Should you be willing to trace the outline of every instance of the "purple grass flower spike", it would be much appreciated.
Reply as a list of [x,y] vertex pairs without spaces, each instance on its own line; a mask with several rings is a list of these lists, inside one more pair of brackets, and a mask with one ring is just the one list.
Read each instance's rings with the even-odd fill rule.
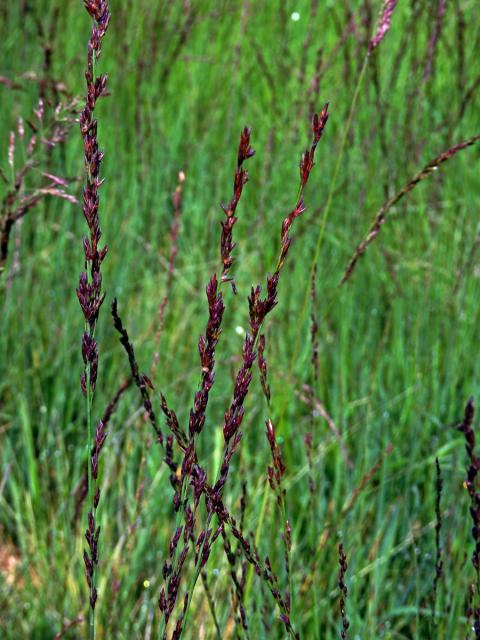
[[363,255],[369,246],[377,237],[386,221],[389,210],[412,191],[416,186],[432,174],[444,163],[453,157],[460,151],[470,147],[480,141],[480,134],[476,135],[453,146],[441,153],[433,159],[420,171],[416,174],[396,193],[380,207],[367,233],[357,246],[345,269],[341,280],[338,286],[341,286],[350,279],[354,271],[359,260]]
[[471,560],[474,571],[474,577],[470,582],[465,613],[467,620],[467,625],[471,625],[470,621],[473,617],[473,629],[475,633],[475,638],[480,638],[480,604],[479,600],[480,590],[480,489],[478,476],[480,468],[480,457],[475,454],[476,442],[476,436],[473,424],[475,413],[474,399],[470,398],[466,405],[462,422],[455,427],[464,434],[465,442],[465,447],[468,459],[468,464],[464,484],[470,499],[470,515],[472,522],[471,534],[474,544]]
[[221,279],[222,282],[231,282],[234,293],[236,292],[235,280],[229,276],[229,272],[234,260],[232,252],[235,247],[233,240],[233,228],[237,220],[235,214],[237,206],[242,194],[244,187],[248,180],[248,173],[243,167],[243,163],[248,159],[252,157],[255,153],[250,144],[251,129],[245,126],[241,133],[237,157],[237,165],[234,176],[232,199],[228,205],[221,205],[226,217],[221,223],[222,228],[221,241],[222,274]]
[[393,13],[398,2],[398,0],[384,0],[383,5],[378,23],[378,27],[376,32],[372,39],[369,41],[368,53],[371,54],[375,48],[379,45],[386,35],[389,30],[390,30]]
[[99,421],[94,435],[92,427],[92,406],[98,371],[99,351],[95,336],[95,332],[100,309],[105,299],[105,294],[102,290],[102,280],[101,265],[107,253],[107,246],[100,247],[101,233],[99,214],[100,197],[99,190],[103,181],[99,176],[104,153],[98,148],[97,133],[97,121],[92,117],[98,99],[105,94],[107,79],[105,75],[95,76],[95,65],[100,57],[102,40],[108,26],[110,16],[106,0],[84,0],[85,7],[93,21],[90,39],[88,43],[85,105],[80,117],[80,126],[83,142],[86,179],[83,194],[83,213],[90,233],[82,240],[85,257],[84,270],[80,275],[77,295],[84,317],[85,323],[81,348],[84,367],[80,380],[82,391],[86,398],[87,410],[88,445],[89,456],[88,462],[87,485],[89,500],[88,527],[85,533],[88,549],[84,554],[85,571],[89,592],[89,640],[95,640],[95,609],[98,593],[96,586],[96,571],[99,563],[98,544],[100,529],[96,524],[96,512],[100,497],[100,490],[97,484],[99,473],[99,456],[106,439],[105,422]]
[[342,640],[346,640],[348,629],[350,625],[346,613],[346,605],[348,594],[348,590],[345,582],[345,578],[348,567],[346,555],[342,543],[340,543],[338,547],[339,557],[339,562],[338,585],[340,592],[340,612],[342,625],[341,634]]
[[[240,430],[245,412],[244,404],[252,381],[252,368],[257,356],[256,348],[262,326],[267,316],[277,304],[278,285],[283,267],[292,241],[289,232],[295,219],[303,214],[305,210],[303,192],[314,164],[315,151],[328,119],[328,102],[319,115],[314,115],[312,122],[313,137],[310,149],[302,157],[300,165],[300,185],[294,210],[284,219],[281,229],[280,251],[274,274],[268,274],[266,280],[266,291],[263,298],[261,285],[252,288],[248,300],[250,329],[246,333],[243,345],[242,362],[235,378],[232,401],[225,414],[223,427],[224,445],[223,457],[216,481],[212,487],[206,482],[204,492],[207,496],[207,519],[203,530],[205,534],[202,544],[203,548],[198,550],[195,565],[195,572],[190,584],[193,589],[205,563],[204,549],[207,545],[207,556],[210,552],[209,529],[214,514],[225,524],[228,520],[222,500],[223,492],[230,472],[232,459],[240,444],[243,435]],[[263,575],[281,612],[281,618],[289,635],[293,638],[299,637],[292,624],[290,608],[291,588],[283,598],[280,594],[276,578],[267,558],[262,572],[258,555],[252,554],[249,545],[242,545],[249,553],[258,575]],[[190,442],[185,452],[182,473],[191,473],[195,466],[196,454],[194,432],[190,429]],[[163,614],[162,629],[166,627],[169,618],[167,592],[172,581],[171,577],[167,589],[163,591],[159,604]],[[291,544],[291,536],[290,523],[285,519],[285,527],[284,540],[287,559]],[[251,156],[245,132],[245,141],[241,140],[239,156]],[[210,314],[217,298],[206,290],[209,303]],[[203,360],[207,342],[205,338],[201,339],[199,346],[200,354]],[[188,603],[187,610],[177,621],[182,625],[188,612]],[[262,373],[266,371],[264,359],[260,365]],[[263,340],[259,346],[263,358]],[[210,288],[216,293],[216,288],[211,283]],[[195,397],[201,399],[201,389]],[[175,599],[178,592],[178,586],[175,591]],[[286,567],[290,566],[286,558]],[[191,600],[192,592],[188,594]]]

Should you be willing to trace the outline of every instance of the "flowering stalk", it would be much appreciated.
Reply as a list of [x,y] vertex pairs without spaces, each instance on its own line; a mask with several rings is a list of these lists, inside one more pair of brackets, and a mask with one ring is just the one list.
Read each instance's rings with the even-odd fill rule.
[[[277,576],[273,571],[268,555],[263,563],[261,559],[257,546],[249,541],[242,532],[243,528],[241,522],[239,527],[236,520],[230,513],[223,502],[222,498],[212,492],[211,488],[207,486],[206,491],[208,499],[212,499],[215,504],[215,512],[220,522],[224,525],[229,526],[233,536],[238,542],[239,546],[247,561],[251,566],[257,575],[263,579],[277,605],[280,612],[280,617],[285,626],[287,632],[294,640],[298,640],[299,636],[293,629],[290,619],[290,605],[280,592],[279,585],[279,581]],[[242,600],[244,587],[242,583]]]
[[347,559],[342,543],[338,545],[339,559],[338,585],[340,592],[340,600],[339,605],[342,625],[341,632],[341,636],[342,640],[346,640],[349,626],[349,622],[346,613],[346,603],[348,595],[348,590],[345,581],[346,572],[348,568]]
[[232,285],[232,289],[236,294],[236,288],[234,280],[228,274],[233,262],[232,252],[235,246],[233,239],[233,228],[237,220],[235,214],[236,208],[241,197],[244,186],[248,180],[248,173],[243,167],[243,163],[256,153],[250,145],[250,137],[251,131],[249,127],[245,126],[241,133],[237,159],[237,165],[234,177],[232,199],[228,205],[221,205],[226,217],[221,223],[222,227],[221,242],[222,274],[221,279],[222,283],[230,281]]
[[[316,148],[322,135],[329,116],[327,102],[319,115],[315,114],[312,120],[313,139],[310,148],[305,151],[300,160],[300,182],[295,207],[283,222],[281,230],[281,247],[274,275],[267,274],[266,296],[262,299],[260,285],[252,289],[248,299],[249,305],[250,331],[246,333],[243,348],[242,365],[236,376],[232,402],[225,415],[223,430],[224,438],[224,453],[217,479],[207,499],[207,517],[204,531],[208,532],[212,519],[218,508],[229,473],[231,460],[243,437],[240,428],[244,415],[244,402],[249,390],[252,377],[252,368],[257,356],[255,348],[264,320],[277,304],[277,293],[279,278],[292,242],[289,232],[294,220],[304,212],[303,192],[313,167]],[[205,560],[205,539],[198,553],[202,563],[197,562],[188,590],[189,598],[182,616],[183,620],[187,617],[189,606],[197,580],[210,552],[210,547]],[[293,636],[294,632],[287,615],[283,622]]]
[[443,574],[443,564],[441,542],[440,538],[442,526],[441,501],[443,487],[443,483],[440,464],[437,456],[435,461],[436,465],[436,493],[435,512],[436,516],[435,533],[435,547],[436,551],[435,560],[435,573],[433,583],[432,621],[433,627],[434,629],[436,625],[435,615],[436,617],[436,605],[438,588],[438,584]]
[[107,436],[102,420],[98,424],[94,438],[92,423],[92,403],[97,377],[99,353],[97,344],[94,336],[99,313],[105,297],[102,288],[101,265],[107,253],[107,247],[99,248],[101,234],[99,216],[99,188],[103,182],[99,176],[103,153],[98,149],[97,134],[97,121],[92,117],[98,98],[104,94],[106,85],[106,75],[95,76],[95,65],[100,56],[102,40],[108,27],[110,16],[106,0],[84,0],[85,7],[93,21],[90,39],[88,45],[87,68],[85,73],[87,89],[85,105],[80,117],[80,126],[83,139],[86,176],[85,186],[83,192],[83,212],[90,234],[84,238],[85,268],[80,276],[77,294],[84,316],[85,324],[82,340],[82,355],[84,362],[84,370],[81,376],[81,388],[86,398],[88,438],[88,501],[89,505],[88,526],[85,535],[88,547],[84,552],[86,576],[90,594],[89,601],[89,637],[93,640],[95,633],[95,623],[94,614],[97,597],[96,580],[96,570],[99,562],[98,545],[100,529],[96,524],[96,512],[101,492],[96,485],[98,478],[98,461],[100,452]]
[[270,386],[268,383],[268,368],[264,353],[265,353],[265,337],[262,333],[259,338],[258,349],[258,364],[260,375],[260,379],[263,393],[269,407],[270,404],[271,394]]
[[[248,180],[248,173],[243,167],[244,162],[255,154],[250,144],[250,129],[245,126],[241,133],[237,157],[237,164],[234,176],[232,197],[228,205],[221,205],[226,217],[221,223],[222,229],[220,248],[222,263],[222,274],[220,283],[214,273],[206,287],[209,314],[204,335],[200,336],[198,344],[201,368],[201,379],[199,388],[195,394],[192,410],[190,410],[188,439],[176,439],[183,453],[183,458],[178,483],[178,489],[174,497],[174,509],[177,513],[175,527],[175,532],[180,530],[180,519],[183,511],[185,522],[183,534],[184,546],[181,552],[178,543],[179,539],[174,532],[170,543],[170,558],[168,571],[164,571],[165,585],[160,592],[159,605],[162,615],[160,634],[162,638],[177,599],[181,573],[193,535],[197,509],[207,476],[197,463],[196,443],[205,423],[209,395],[215,379],[215,350],[221,334],[221,325],[225,308],[220,288],[222,283],[231,282],[233,291],[237,292],[234,281],[228,274],[233,262],[232,252],[235,246],[233,239],[233,228],[237,220],[235,213],[245,185]],[[194,485],[194,503],[193,508],[187,502],[188,480]],[[183,613],[176,626],[176,633],[181,633],[183,626]],[[202,550],[210,535],[207,526],[201,544]],[[188,593],[185,602],[184,613],[189,609]],[[176,422],[173,432],[178,431]]]
[[472,521],[472,527],[471,532],[474,544],[474,548],[471,559],[474,570],[475,578],[470,584],[466,615],[468,626],[473,616],[472,630],[474,631],[476,640],[480,640],[480,604],[478,600],[480,592],[480,496],[478,474],[480,467],[480,458],[475,452],[476,438],[473,423],[475,410],[473,398],[470,398],[465,408],[464,420],[455,427],[464,434],[466,450],[469,464],[464,485],[468,492],[470,499],[470,514]]
[[[275,271],[273,276],[267,275],[267,295],[263,302],[260,298],[261,289],[259,285],[252,291],[249,299],[250,309],[250,323],[251,331],[255,341],[265,317],[277,303],[277,288],[280,274],[284,264],[292,241],[289,235],[290,229],[295,219],[301,215],[305,210],[303,198],[303,192],[312,170],[317,146],[322,136],[329,117],[328,108],[330,103],[326,102],[320,114],[314,114],[312,121],[312,129],[313,137],[311,145],[300,158],[300,182],[294,210],[284,219],[281,230],[281,248]],[[268,487],[266,484],[264,492],[255,538],[258,545],[259,538],[267,503]],[[250,591],[253,574],[251,570],[247,581],[246,596]]]
[[373,51],[382,41],[390,29],[394,11],[399,0],[384,0],[380,14],[377,29],[374,35],[369,42],[368,52],[369,56]]
[[[282,536],[284,547],[285,571],[288,584],[288,590],[285,595],[286,613],[282,620],[290,624],[292,619],[293,591],[293,586],[291,570],[291,526],[287,516],[285,498],[286,492],[283,486],[283,479],[286,469],[282,457],[280,449],[276,440],[274,425],[270,419],[266,421],[266,435],[271,450],[272,464],[268,466],[267,475],[269,484],[276,497],[278,506],[281,512],[284,525],[284,532]],[[286,630],[289,631],[288,625]]]
[[[66,104],[59,103],[56,107],[46,111],[44,102],[41,98],[33,112],[35,118],[26,120],[32,132],[27,142],[24,120],[20,117],[15,131],[10,131],[7,155],[10,176],[8,178],[0,167],[0,176],[8,185],[7,192],[0,204],[0,278],[5,269],[9,252],[9,242],[14,226],[20,223],[26,215],[48,196],[63,199],[78,205],[77,199],[68,192],[69,180],[44,171],[34,173],[39,161],[38,157],[45,146],[49,151],[58,145],[64,143],[74,122],[77,103],[75,99]],[[40,180],[36,174],[41,174]]]
[[126,330],[118,313],[118,305],[116,297],[112,303],[111,311],[115,328],[120,336],[120,341],[127,354],[129,361],[132,379],[139,390],[143,400],[143,405],[147,416],[155,432],[157,441],[159,444],[163,445],[164,439],[162,431],[158,425],[156,416],[149,396],[148,387],[153,389],[153,385],[147,375],[140,373],[134,350]]
[[387,218],[388,211],[395,205],[405,196],[409,194],[418,184],[427,178],[439,168],[443,164],[459,152],[477,143],[480,139],[480,133],[464,141],[463,141],[441,153],[433,159],[419,172],[412,177],[397,193],[384,203],[375,216],[373,222],[364,238],[357,246],[345,270],[339,286],[341,286],[351,277],[359,259],[379,234]]
[[[87,460],[84,473],[73,493],[75,500],[75,505],[74,514],[71,521],[72,530],[74,529],[81,512],[81,509],[88,492],[88,469],[89,465]],[[110,402],[106,407],[102,416],[101,420],[105,430],[116,410],[123,395],[130,387],[132,383],[132,378],[128,378],[120,385],[116,393]]]
[[[200,336],[198,346],[202,371],[200,387],[195,394],[193,406],[190,411],[188,436],[177,438],[177,442],[183,452],[183,457],[177,490],[174,496],[174,508],[176,514],[175,532],[170,542],[170,558],[164,569],[165,586],[162,588],[159,600],[159,607],[162,613],[160,636],[164,637],[168,623],[177,599],[181,575],[194,533],[196,513],[206,476],[205,472],[197,465],[196,443],[205,423],[206,413],[210,391],[214,383],[215,351],[221,332],[221,324],[225,307],[215,273],[207,284],[206,291],[209,311],[209,315],[204,335]],[[188,479],[194,484],[194,499],[193,508],[187,503]],[[183,547],[180,552],[178,531],[183,531]],[[180,524],[182,512],[185,520],[184,528]],[[173,433],[178,432],[176,420],[174,428],[170,427]]]

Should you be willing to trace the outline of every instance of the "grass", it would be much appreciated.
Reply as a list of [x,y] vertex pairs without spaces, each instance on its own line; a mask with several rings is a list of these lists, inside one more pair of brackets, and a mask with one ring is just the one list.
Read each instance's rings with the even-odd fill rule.
[[[464,568],[472,549],[468,495],[463,486],[466,463],[462,435],[448,426],[458,421],[468,396],[479,396],[480,364],[477,355],[480,287],[478,255],[468,259],[478,233],[478,147],[462,151],[391,210],[381,233],[344,287],[337,287],[348,260],[380,206],[438,153],[478,132],[478,95],[474,92],[460,118],[464,97],[475,83],[476,2],[448,3],[431,79],[423,84],[424,61],[434,19],[431,2],[420,2],[416,20],[410,2],[400,2],[388,34],[367,65],[332,198],[318,261],[316,316],[319,324],[319,375],[315,393],[340,430],[355,468],[349,471],[328,425],[297,396],[303,384],[312,384],[309,306],[303,310],[325,207],[365,51],[366,30],[357,16],[357,35],[347,39],[322,76],[316,109],[330,100],[330,118],[305,195],[308,209],[297,222],[275,309],[265,335],[272,406],[267,410],[257,373],[245,405],[244,438],[224,495],[235,516],[240,513],[241,479],[247,480],[246,530],[257,536],[262,554],[268,553],[283,580],[283,546],[274,496],[265,489],[270,453],[264,434],[266,417],[273,420],[287,470],[284,480],[292,528],[291,577],[295,586],[295,622],[303,638],[339,638],[338,542],[347,555],[349,638],[420,639],[431,637],[431,607],[435,569],[436,456],[442,465],[444,570],[437,592],[437,638],[465,638],[464,612],[470,572]],[[110,251],[103,267],[107,304],[117,295],[142,369],[148,372],[154,355],[155,318],[168,280],[169,234],[173,213],[171,198],[180,169],[186,173],[174,282],[161,339],[157,383],[185,425],[198,376],[197,341],[208,317],[203,287],[218,264],[221,208],[229,196],[239,133],[248,123],[256,154],[249,162],[250,180],[239,205],[233,270],[239,292],[236,298],[225,292],[224,331],[216,351],[217,375],[199,451],[209,474],[215,474],[223,453],[221,427],[242,342],[235,327],[248,327],[247,293],[266,271],[275,269],[281,221],[293,207],[299,155],[306,141],[311,98],[304,96],[314,74],[317,47],[323,47],[325,64],[336,45],[338,24],[346,23],[340,3],[320,3],[316,19],[309,24],[310,1],[251,3],[241,26],[242,2],[194,1],[193,25],[189,28],[184,2],[140,1],[133,10],[127,2],[111,3],[112,18],[100,66],[109,76],[111,96],[98,104],[100,146],[105,149],[102,230]],[[0,281],[0,625],[4,638],[49,638],[86,611],[87,591],[82,566],[82,522],[72,536],[73,495],[86,460],[84,406],[77,382],[82,369],[79,347],[82,325],[75,290],[82,254],[83,216],[73,204],[50,198],[28,213],[21,228],[20,270],[7,287]],[[101,463],[102,498],[97,515],[102,528],[96,621],[98,638],[156,638],[159,621],[157,602],[172,526],[168,473],[157,446],[145,447],[150,435],[134,388],[125,394],[111,424]],[[83,93],[84,48],[90,22],[80,3],[39,0],[25,16],[22,1],[0,8],[1,74],[15,80],[28,70],[42,74],[42,42],[34,19],[55,27],[51,37],[53,77],[66,83],[73,95]],[[98,416],[129,372],[105,308],[97,332],[101,355],[94,410]],[[247,580],[246,604],[251,638],[282,637],[283,629],[267,590],[253,573]],[[38,99],[38,84],[26,79],[24,92],[0,86],[0,158],[7,171],[8,133],[19,115],[27,118]],[[229,595],[229,568],[219,540],[207,567],[208,581],[224,637],[236,637]],[[75,128],[62,152],[52,153],[53,174],[82,176],[81,139]],[[190,610],[189,625],[200,638],[214,637],[214,625],[200,580]],[[313,433],[312,471],[317,492],[310,497],[304,435]],[[367,21],[378,13],[376,3],[350,2],[353,13]],[[298,77],[308,28],[314,30],[302,85]],[[343,510],[368,472],[382,458],[377,471],[348,509]],[[85,638],[85,621],[66,630],[65,638]],[[457,40],[463,32],[464,63]],[[152,396],[158,414],[160,397]]]

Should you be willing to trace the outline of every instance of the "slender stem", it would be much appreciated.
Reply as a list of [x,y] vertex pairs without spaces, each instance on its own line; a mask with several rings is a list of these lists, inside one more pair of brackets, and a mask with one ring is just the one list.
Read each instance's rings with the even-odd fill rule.
[[[326,204],[323,214],[314,257],[311,267],[311,277],[314,267],[318,260],[328,218],[343,157],[348,136],[349,135],[361,87],[369,58],[368,53],[364,59],[352,100],[346,125],[344,129],[339,153],[338,154],[333,176],[331,181]],[[307,288],[307,303],[308,301],[309,291]]]
[[[183,635],[183,631],[189,610],[190,605],[196,583],[200,574],[203,549],[208,537],[205,535],[204,539],[199,550],[198,557],[193,574],[190,581],[188,591],[188,598],[183,618],[182,628],[180,634],[181,639]],[[256,345],[258,337],[265,320],[265,314],[258,325],[254,329],[252,325],[252,336],[253,342],[252,349]],[[275,273],[278,277],[284,264],[283,244],[282,245],[276,267]],[[307,180],[301,180],[297,194],[296,207],[300,201],[303,193],[304,184]],[[213,516],[213,512],[207,512],[207,520],[204,528],[205,534],[207,533]],[[225,446],[223,460],[228,450],[228,444]],[[217,473],[217,482],[221,472],[221,464]],[[315,149],[312,145],[312,154]]]
[[[93,438],[92,421],[92,400],[93,400],[90,383],[90,365],[88,364],[86,368],[86,397],[87,419],[87,430],[88,436],[87,449],[88,461],[87,459],[88,477],[88,503],[90,511],[93,513],[94,509],[94,496],[93,487],[92,464],[92,442]],[[95,631],[94,609],[89,602],[89,636],[90,640],[94,640]],[[91,597],[95,584],[95,568],[94,566],[90,590],[90,595]]]
[[[288,564],[288,585],[290,596],[290,621],[292,626],[294,626],[293,607],[294,594],[293,591],[293,583],[291,567],[291,555],[288,543],[286,537],[285,537],[284,543],[285,547],[286,561]],[[281,506],[282,518],[284,522],[285,530],[284,535],[286,536],[287,514],[286,509],[285,501],[285,497],[283,497]]]
[[106,83],[106,76],[96,76],[96,63],[101,50],[101,42],[107,29],[110,18],[107,0],[84,0],[85,8],[92,19],[91,35],[88,44],[87,63],[85,75],[86,83],[85,105],[79,118],[83,144],[83,151],[85,170],[85,178],[83,204],[83,212],[90,234],[84,241],[84,269],[80,277],[77,294],[85,319],[84,333],[82,337],[82,355],[85,365],[82,381],[82,387],[86,400],[87,424],[87,446],[88,520],[86,535],[89,551],[84,550],[84,559],[89,591],[89,639],[95,640],[95,606],[97,597],[96,580],[96,569],[99,560],[98,543],[100,529],[95,523],[96,508],[100,496],[97,484],[98,472],[98,455],[106,436],[101,422],[95,431],[92,421],[92,409],[95,384],[98,367],[98,347],[94,336],[99,311],[105,296],[101,291],[101,264],[106,254],[106,247],[99,249],[99,242],[101,235],[99,216],[99,197],[98,190],[102,182],[98,176],[103,156],[97,145],[97,122],[92,116],[98,98],[104,94]]
[[[181,640],[183,636],[183,632],[185,628],[185,623],[187,619],[192,598],[195,587],[202,568],[201,565],[201,561],[204,547],[207,541],[206,535],[198,551],[198,557],[194,572],[190,580],[188,588],[188,599],[184,615],[182,629],[179,638]],[[292,576],[291,571],[289,571],[290,611],[292,610],[293,588]],[[204,527],[204,531],[208,532],[214,513],[210,510],[207,514],[207,518]],[[295,634],[293,630],[293,625],[290,625],[289,634],[295,640]],[[283,520],[286,522],[286,511],[284,503],[282,509]],[[218,524],[218,517],[216,516],[216,522],[215,527],[212,528],[212,535]],[[289,569],[290,567],[290,555],[286,547],[286,552],[288,557]],[[217,473],[217,482],[220,475],[221,469],[221,465]],[[255,341],[260,332],[260,327],[254,337]],[[266,495],[264,495],[264,500],[266,504]],[[224,451],[224,457],[227,451],[226,448]],[[251,574],[247,577],[251,579]],[[258,543],[256,539],[256,546]]]
[[[307,282],[311,282],[312,275],[316,264],[319,258],[328,216],[330,211],[341,164],[343,157],[347,140],[352,123],[361,87],[369,59],[368,53],[364,59],[352,100],[346,125],[344,129],[340,147],[323,214],[315,251],[314,257],[311,264],[310,273]],[[293,351],[289,366],[288,378],[290,382],[293,372],[294,364],[298,359],[303,323],[308,307],[310,291],[307,285],[305,297],[297,326],[298,327],[295,339]],[[269,488],[268,482],[265,482],[264,490],[259,518],[255,534],[255,541],[258,543],[263,525]],[[251,590],[254,568],[251,566],[248,573],[245,594],[245,599],[247,602]],[[285,394],[285,398],[280,413],[280,417],[278,421],[280,429],[288,406],[288,394]]]
[[[334,170],[322,218],[313,259],[311,263],[310,272],[308,282],[310,282],[313,275],[314,269],[318,261],[323,240],[326,226],[334,195],[337,181],[342,161],[348,136],[350,131],[364,76],[366,71],[369,55],[367,54],[364,59],[352,100],[346,125],[343,130],[343,135],[341,141],[340,148]],[[307,286],[304,302],[301,309],[300,320],[297,324],[298,328],[295,340],[295,345],[289,367],[289,379],[293,372],[294,364],[298,359],[303,322],[306,315],[309,301],[310,291]],[[286,395],[279,422],[281,426],[285,413],[288,401]]]
[[[255,546],[258,547],[263,526],[267,503],[268,502],[269,484],[267,480],[264,480],[264,489],[263,493],[259,519],[255,534]],[[249,597],[252,586],[253,580],[254,570],[252,566],[250,566],[249,569],[246,582],[245,595],[245,601],[247,602]]]
[[[181,515],[183,511],[183,506],[185,502],[187,495],[188,483],[182,475],[182,482],[180,503],[180,507],[176,514],[176,518],[175,531],[177,531],[180,525]],[[164,612],[161,618],[161,622],[159,638],[163,638],[166,629],[165,614]],[[180,540],[175,547],[173,556],[172,561],[172,567],[175,567],[177,559],[178,553],[178,549],[180,544]],[[174,573],[173,571],[172,574],[169,578],[167,582],[166,589],[167,594],[168,592],[168,588]]]
[[[185,626],[185,622],[187,618],[191,601],[192,600],[193,592],[201,570],[201,560],[205,544],[207,540],[206,535],[205,536],[198,552],[198,559],[193,573],[189,583],[188,592],[189,595],[186,609],[184,615],[184,617],[180,639],[181,640]],[[208,532],[213,515],[213,511],[208,511],[204,531]],[[215,484],[217,483],[220,477],[222,464],[221,461],[216,474],[216,479]],[[222,458],[223,461],[228,449],[228,445],[225,445]]]
[[222,635],[215,609],[215,604],[212,595],[209,590],[206,575],[202,573],[202,578],[206,596],[209,607],[213,620],[215,626],[216,636],[216,640],[222,640]]
[[[201,570],[201,562],[204,546],[207,540],[206,534],[199,549],[197,563],[196,563],[194,572],[190,580],[188,588],[188,598],[187,605],[185,610],[183,623],[180,638],[181,640],[185,626],[185,622],[187,618],[193,594],[193,592]],[[213,511],[208,511],[204,531],[207,533],[213,516]],[[216,483],[220,476],[222,463],[220,463],[216,476]],[[222,461],[225,456],[227,451],[227,446],[225,446],[223,452]]]
[[[188,599],[187,604],[184,615],[184,618],[180,635],[179,640],[183,637],[183,632],[187,618],[193,594],[194,589],[201,571],[201,560],[203,552],[204,547],[206,542],[206,534],[200,548],[198,554],[198,559],[195,568],[194,572],[190,580],[188,588]],[[209,511],[207,515],[207,519],[205,524],[204,531],[208,532],[209,527],[212,520],[213,515],[214,515],[212,511]]]

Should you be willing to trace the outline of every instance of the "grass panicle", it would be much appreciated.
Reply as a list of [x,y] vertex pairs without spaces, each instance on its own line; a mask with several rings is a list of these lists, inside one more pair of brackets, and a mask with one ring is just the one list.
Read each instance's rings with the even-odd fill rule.
[[[44,159],[44,150],[51,151],[60,145],[64,145],[75,120],[77,101],[73,99],[65,103],[59,102],[53,109],[49,104],[45,105],[44,100],[40,98],[36,107],[33,111],[33,118],[28,118],[25,123],[22,117],[18,118],[16,130],[10,131],[7,155],[7,162],[9,166],[9,176],[0,169],[0,176],[8,187],[0,206],[0,277],[5,270],[9,253],[10,238],[15,225],[19,225],[25,216],[49,196],[65,200],[74,204],[78,204],[76,197],[69,191],[71,180],[37,169]],[[18,263],[13,265],[12,271],[17,272],[19,268]],[[26,124],[31,132],[27,137]]]
[[[213,1],[116,3],[112,21],[107,0],[37,3],[22,1],[1,4],[0,153],[0,624],[2,639],[94,637],[181,640],[196,635],[216,639],[393,637],[480,638],[480,504],[473,400],[456,430],[440,428],[451,423],[456,399],[476,391],[480,236],[476,210],[478,134],[479,79],[474,61],[478,40],[475,0],[324,2],[264,3],[254,11],[250,0],[219,6]],[[69,275],[79,267],[83,263],[77,293],[83,316],[83,333]],[[359,244],[351,241],[371,207],[376,212]],[[292,155],[310,119],[309,138],[296,164]],[[82,13],[91,23],[84,61],[80,54],[87,38],[78,23]],[[369,249],[390,217],[392,224],[377,251]],[[104,323],[105,288],[109,289],[113,324]],[[325,91],[332,97],[332,122],[328,103],[312,117]],[[107,44],[109,79],[104,73],[101,51]],[[353,276],[361,257],[367,254],[360,279]],[[78,383],[79,334],[83,366]],[[82,138],[70,136],[79,123]]]
[[473,423],[475,414],[474,401],[471,397],[466,405],[463,420],[456,427],[464,436],[467,455],[469,464],[464,485],[467,490],[470,500],[470,515],[472,522],[471,534],[474,544],[471,560],[474,571],[474,578],[470,583],[466,611],[467,625],[472,620],[472,628],[476,639],[480,638],[480,519],[480,494],[477,477],[480,469],[480,459],[475,452],[476,438]]
[[379,17],[377,28],[374,35],[369,42],[368,51],[370,55],[382,41],[390,29],[392,21],[393,14],[398,3],[398,0],[383,0],[383,3]]
[[338,585],[340,592],[340,611],[342,627],[341,630],[341,636],[342,640],[346,640],[348,635],[349,623],[346,612],[346,607],[348,595],[348,589],[345,582],[346,574],[348,567],[347,559],[342,542],[338,545],[339,560]]
[[439,583],[443,575],[443,564],[441,539],[442,525],[441,501],[443,488],[443,482],[440,463],[438,457],[435,459],[436,477],[436,482],[435,486],[436,490],[435,511],[436,518],[435,531],[435,570],[433,582],[433,591],[432,614],[433,624],[435,628],[436,605]]
[[477,143],[480,139],[480,135],[476,135],[451,147],[438,155],[427,164],[421,171],[416,174],[393,196],[383,204],[376,214],[373,222],[364,238],[357,246],[345,270],[340,282],[340,286],[346,283],[351,277],[359,259],[365,252],[369,246],[377,237],[386,221],[387,215],[390,209],[396,205],[401,199],[407,195],[420,183],[427,178],[439,168],[442,164],[446,162],[454,156],[460,151],[469,147]]
[[104,423],[100,419],[94,434],[92,423],[93,396],[96,386],[99,357],[99,351],[95,336],[99,312],[106,296],[102,289],[101,265],[107,253],[107,246],[100,247],[101,232],[99,213],[99,190],[103,180],[99,176],[104,153],[98,148],[97,133],[97,121],[92,117],[98,100],[105,94],[107,80],[106,75],[96,75],[95,66],[101,54],[101,44],[111,18],[106,0],[84,0],[85,7],[92,20],[92,27],[87,56],[85,105],[80,116],[80,127],[83,140],[83,144],[86,179],[83,194],[83,212],[90,235],[84,237],[83,244],[85,259],[85,269],[80,276],[77,295],[84,316],[85,326],[82,338],[82,356],[84,363],[84,370],[81,376],[81,387],[86,399],[87,412],[88,476],[88,524],[85,534],[88,550],[84,551],[85,572],[89,590],[89,637],[93,640],[95,633],[95,610],[97,598],[97,570],[99,562],[99,542],[100,528],[95,520],[100,497],[100,489],[98,485],[99,456],[107,435]]

